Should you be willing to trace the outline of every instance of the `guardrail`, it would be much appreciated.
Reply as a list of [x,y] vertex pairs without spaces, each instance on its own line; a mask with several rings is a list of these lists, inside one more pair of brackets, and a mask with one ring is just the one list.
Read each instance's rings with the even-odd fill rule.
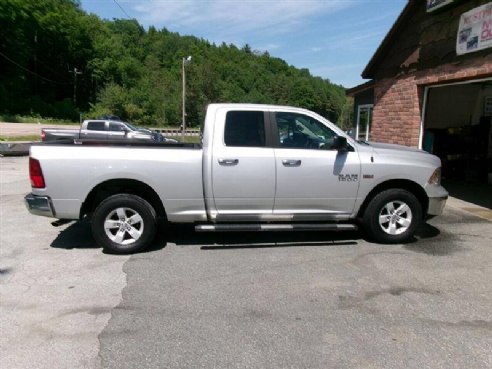
[[[164,135],[165,136],[181,136],[183,132],[179,129],[153,129],[156,131]],[[185,136],[200,136],[200,130],[196,129],[187,129],[185,132]]]
[[20,142],[10,143],[6,142],[4,143],[0,143],[0,156],[24,156],[29,154],[29,150],[31,145],[31,143],[27,142]]

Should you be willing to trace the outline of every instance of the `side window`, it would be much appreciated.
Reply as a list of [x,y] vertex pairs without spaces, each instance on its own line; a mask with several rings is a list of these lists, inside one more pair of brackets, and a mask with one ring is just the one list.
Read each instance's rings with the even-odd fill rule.
[[119,123],[111,122],[109,124],[109,131],[125,131],[125,129],[123,125]]
[[319,121],[306,115],[295,113],[279,112],[275,114],[279,137],[280,148],[287,148],[314,149],[328,150],[331,149],[333,144],[336,133]]
[[87,130],[101,131],[105,131],[105,122],[103,121],[89,121],[87,125]]
[[226,146],[247,147],[264,147],[266,142],[265,137],[265,128],[264,113],[261,111],[231,111],[227,113],[225,125],[224,140]]

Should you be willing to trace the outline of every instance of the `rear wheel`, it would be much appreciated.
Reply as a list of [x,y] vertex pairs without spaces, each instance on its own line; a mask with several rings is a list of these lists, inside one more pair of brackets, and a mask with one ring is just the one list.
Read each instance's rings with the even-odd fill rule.
[[101,202],[94,212],[92,222],[92,232],[96,242],[106,250],[113,253],[124,254],[140,251],[149,246],[155,237],[156,229],[156,218],[155,211],[147,201],[138,196],[129,194],[120,194],[109,197]]
[[422,206],[416,197],[411,193],[402,189],[388,189],[376,195],[369,203],[364,213],[363,220],[364,228],[370,238],[378,242],[385,243],[398,243],[408,241],[416,232],[420,226],[422,221]]

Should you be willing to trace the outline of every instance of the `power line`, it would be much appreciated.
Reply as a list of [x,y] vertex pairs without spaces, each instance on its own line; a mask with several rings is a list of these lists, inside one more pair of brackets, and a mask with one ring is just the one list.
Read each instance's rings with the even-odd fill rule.
[[16,62],[10,58],[6,55],[1,52],[0,51],[0,56],[1,56],[18,67],[25,71],[42,79],[49,82],[62,85],[69,85],[72,83],[61,82],[55,81],[40,75],[39,74],[28,69]]
[[114,2],[122,11],[127,17],[128,19],[132,19],[132,18],[118,2],[117,0],[113,0]]
[[45,69],[54,74],[63,78],[64,76],[61,72],[53,69],[44,62],[39,59],[39,56],[37,59],[37,63],[41,65],[42,65],[43,69]]

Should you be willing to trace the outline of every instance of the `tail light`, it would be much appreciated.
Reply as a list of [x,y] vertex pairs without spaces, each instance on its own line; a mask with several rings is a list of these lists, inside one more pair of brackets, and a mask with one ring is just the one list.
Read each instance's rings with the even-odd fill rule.
[[44,130],[41,130],[41,136],[40,134],[41,140],[41,141],[45,141],[46,134]]
[[29,161],[29,170],[31,185],[34,188],[45,188],[45,183],[41,167],[39,161],[36,159],[30,158]]

